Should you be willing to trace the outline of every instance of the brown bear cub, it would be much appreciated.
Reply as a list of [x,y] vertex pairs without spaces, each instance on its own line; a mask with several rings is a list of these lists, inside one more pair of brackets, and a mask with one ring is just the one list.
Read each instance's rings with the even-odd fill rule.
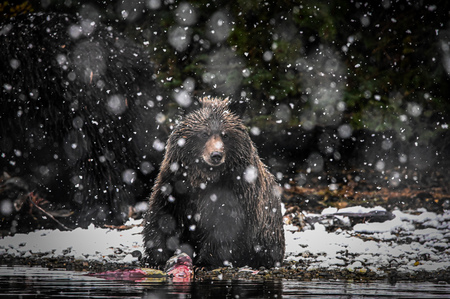
[[229,99],[204,98],[200,100],[202,107],[191,113],[174,129],[167,142],[165,156],[151,196],[149,208],[145,217],[144,238],[145,251],[144,264],[151,267],[162,267],[172,255],[184,252],[192,256],[196,266],[214,267],[231,266],[271,267],[279,265],[283,259],[285,248],[285,242],[281,211],[280,196],[276,182],[259,158],[257,151],[243,123],[233,111]]

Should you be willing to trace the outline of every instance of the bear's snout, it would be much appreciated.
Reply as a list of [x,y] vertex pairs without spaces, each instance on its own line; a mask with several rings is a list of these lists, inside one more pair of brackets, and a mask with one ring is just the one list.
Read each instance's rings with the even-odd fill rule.
[[205,144],[205,145],[202,157],[203,159],[208,165],[213,166],[218,166],[224,163],[225,161],[225,153],[224,144],[220,136],[216,135],[213,135]]

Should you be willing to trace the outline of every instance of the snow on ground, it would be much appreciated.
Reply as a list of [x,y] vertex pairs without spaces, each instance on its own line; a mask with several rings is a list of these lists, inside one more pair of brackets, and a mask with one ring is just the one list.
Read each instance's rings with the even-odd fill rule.
[[[311,269],[325,268],[329,269],[344,268],[350,271],[377,271],[382,267],[394,267],[399,271],[410,271],[421,270],[432,271],[450,267],[450,211],[438,214],[421,210],[415,215],[396,210],[394,219],[380,223],[366,223],[356,224],[351,231],[339,229],[333,232],[328,232],[323,224],[315,223],[313,227],[300,231],[297,226],[285,225],[286,241],[286,261],[297,261]],[[0,240],[0,255],[7,254],[17,257],[27,257],[38,254],[44,257],[72,257],[78,260],[127,263],[138,262],[135,250],[143,252],[142,239],[142,226],[135,226],[130,229],[124,230],[97,228],[92,225],[87,229],[78,228],[72,231],[43,230],[7,237]],[[339,212],[368,212],[378,208],[368,210],[360,206],[339,210]],[[141,220],[130,220],[126,225],[138,225]],[[324,209],[322,215],[338,212],[336,210]]]
[[[351,271],[364,271],[368,269],[375,271],[381,267],[393,267],[400,271],[406,272],[420,270],[433,271],[450,267],[450,211],[440,215],[422,210],[416,215],[394,210],[395,219],[379,223],[364,223],[356,224],[352,230],[338,230],[334,232],[327,232],[324,225],[316,223],[312,229],[299,232],[297,227],[292,226],[286,226],[286,260],[305,261],[313,268],[338,268],[344,266]],[[345,208],[345,212],[353,212],[358,213],[371,211],[361,207]],[[329,211],[323,210],[322,215],[329,213]],[[344,212],[343,208],[338,212]]]
[[[41,230],[24,234],[17,234],[0,240],[0,254],[8,254],[19,257],[27,257],[38,253],[49,258],[61,256],[68,257],[72,257],[79,260],[92,260],[110,262],[122,262],[126,263],[135,261],[139,258],[131,256],[134,250],[143,251],[142,234],[142,226],[135,226],[130,229],[122,230],[99,228],[92,225],[86,229],[78,228],[72,231],[46,230]],[[139,225],[142,220],[129,220],[126,225]]]

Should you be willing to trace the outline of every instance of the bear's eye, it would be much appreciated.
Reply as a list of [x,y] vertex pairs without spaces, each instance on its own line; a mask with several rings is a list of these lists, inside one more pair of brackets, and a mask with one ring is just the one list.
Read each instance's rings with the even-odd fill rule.
[[222,133],[222,138],[224,139],[228,139],[229,137],[229,135],[225,132]]
[[202,132],[200,135],[202,138],[207,139],[209,136],[210,135],[206,132]]

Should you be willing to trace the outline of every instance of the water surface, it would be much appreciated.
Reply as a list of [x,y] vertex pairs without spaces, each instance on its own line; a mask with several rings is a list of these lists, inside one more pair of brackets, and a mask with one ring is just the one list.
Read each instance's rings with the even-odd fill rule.
[[106,280],[102,278],[88,276],[82,272],[68,271],[59,269],[53,270],[37,267],[16,266],[12,267],[0,266],[0,298],[37,298],[54,298],[58,297],[77,298],[146,298],[151,299],[158,298],[296,298],[300,297],[305,298],[311,297],[324,298],[377,298],[381,297],[396,298],[450,298],[450,285],[426,282],[418,283],[410,283],[402,282],[392,285],[382,281],[366,283],[353,283],[341,281],[298,281],[292,280],[258,281],[239,280],[176,282],[170,280],[154,278],[135,281],[117,280]]

